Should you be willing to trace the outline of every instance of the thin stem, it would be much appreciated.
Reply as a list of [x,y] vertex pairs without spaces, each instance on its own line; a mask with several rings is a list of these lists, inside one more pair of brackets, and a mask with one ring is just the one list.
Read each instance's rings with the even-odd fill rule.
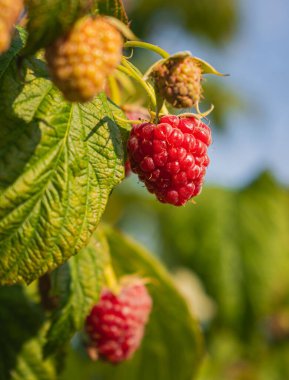
[[114,292],[117,293],[119,288],[117,279],[114,271],[111,265],[112,264],[108,264],[105,269],[104,272],[104,278],[106,286]]
[[201,112],[199,107],[199,103],[197,103],[196,105],[196,109],[199,116],[200,115],[201,118],[204,118],[210,114],[214,109],[214,105],[212,103],[211,106],[207,111],[203,112]]
[[139,76],[143,77],[143,74],[135,65],[128,61],[128,59],[124,57],[122,57],[121,62],[121,64],[129,69],[130,69],[136,72]]
[[130,69],[121,65],[119,65],[117,69],[122,72],[126,74],[136,80],[144,89],[148,95],[153,106],[154,107],[156,107],[156,101],[154,93],[143,79],[142,77],[137,74],[137,72]]
[[145,122],[145,120],[144,119],[136,120],[132,120],[121,118],[117,116],[114,116],[115,119],[120,122],[123,122],[131,124],[141,124]]
[[212,106],[205,112],[201,112],[199,108],[199,104],[197,102],[196,106],[197,114],[193,113],[182,113],[177,116],[182,117],[194,117],[200,119],[205,118],[213,111],[214,107],[214,105],[210,105]]
[[121,97],[118,85],[116,80],[113,76],[109,76],[108,79],[108,84],[110,92],[110,97],[113,102],[118,105],[120,105],[121,101]]
[[[143,78],[143,81],[145,81],[148,88],[152,94],[156,95],[154,87],[146,80],[140,70],[130,62],[124,57],[123,57],[121,62],[123,65],[124,66],[130,70],[134,71],[137,75]],[[163,104],[159,111],[163,111],[164,114],[168,114],[169,113],[164,103]],[[156,106],[157,104],[158,103],[156,99]]]
[[169,58],[170,56],[170,54],[163,49],[158,46],[148,43],[140,41],[127,41],[124,45],[124,47],[129,48],[131,48],[136,47],[145,49],[150,50],[158,54],[165,59]]

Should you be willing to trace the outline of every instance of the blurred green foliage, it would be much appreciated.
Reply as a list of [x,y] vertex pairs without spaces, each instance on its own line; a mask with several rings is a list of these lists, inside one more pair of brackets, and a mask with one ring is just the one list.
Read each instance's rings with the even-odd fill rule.
[[219,131],[223,131],[227,128],[226,119],[228,112],[235,110],[245,110],[247,105],[241,97],[237,94],[235,90],[226,85],[219,80],[215,80],[208,76],[204,82],[203,89],[204,89],[202,106],[201,108],[205,110],[210,108],[213,103],[214,109],[212,113],[209,115],[209,119],[213,122],[213,126],[217,128]]
[[[101,253],[104,247],[111,259],[117,277],[138,275],[145,279],[154,305],[141,346],[132,359],[118,365],[112,365],[101,361],[93,362],[84,354],[83,342],[74,345],[78,350],[78,354],[74,351],[70,351],[65,371],[61,376],[62,380],[78,379],[87,380],[94,380],[98,379],[105,380],[147,380],[151,379],[166,380],[192,380],[200,365],[203,354],[203,342],[199,327],[184,298],[181,297],[172,280],[162,265],[144,248],[113,228],[106,226],[98,229],[93,239],[91,247],[95,247],[97,253]],[[83,355],[79,355],[82,351]]]
[[[222,43],[228,41],[236,29],[238,22],[238,5],[236,0],[181,0],[177,1],[173,0],[126,0],[128,13],[132,21],[132,27],[135,32],[142,37],[149,32],[153,22],[165,22],[166,16],[171,20],[181,21],[183,27],[193,33],[206,38],[214,43]],[[159,17],[161,11],[162,17]]]
[[0,301],[1,305],[0,312],[0,380],[56,380],[55,364],[50,360],[43,360],[42,353],[42,348],[45,330],[45,317],[43,311],[36,302],[32,301],[31,297],[34,298],[33,294],[27,294],[32,291],[18,286],[9,287],[3,286],[0,289]]
[[[110,207],[107,211],[107,218],[143,241],[155,240],[158,253],[172,271],[180,267],[190,268],[201,280],[206,292],[216,304],[216,314],[209,325],[204,326],[204,331],[207,338],[208,350],[210,354],[202,372],[201,379],[254,379],[269,380],[268,373],[274,374],[270,379],[283,380],[289,378],[289,364],[286,356],[289,350],[289,188],[280,186],[269,173],[265,172],[248,186],[238,190],[232,190],[214,187],[204,189],[203,193],[197,200],[197,204],[178,209],[157,203],[151,196],[136,191],[130,187],[130,180],[126,186],[122,185],[112,197]],[[151,226],[155,226],[152,233]]]

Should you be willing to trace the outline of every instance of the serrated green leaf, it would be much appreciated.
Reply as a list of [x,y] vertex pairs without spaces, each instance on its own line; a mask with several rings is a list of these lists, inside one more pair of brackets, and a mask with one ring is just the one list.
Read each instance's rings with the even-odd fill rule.
[[99,13],[102,14],[114,17],[118,19],[127,25],[128,23],[128,18],[122,0],[98,0],[98,5]]
[[90,241],[88,246],[80,251],[79,254],[73,257],[65,264],[56,270],[52,275],[52,290],[51,295],[57,298],[60,306],[54,313],[52,317],[52,323],[47,334],[47,342],[44,349],[45,356],[56,353],[59,348],[63,347],[76,331],[81,330],[86,317],[89,313],[93,305],[97,302],[103,281],[103,272],[109,258],[108,247],[106,242],[98,231]]
[[29,19],[27,27],[28,31],[28,38],[26,46],[22,54],[25,56],[31,55],[41,48],[45,47],[68,30],[79,17],[97,7],[97,0],[45,0],[47,1],[39,0],[28,0],[27,3],[29,15]]
[[109,102],[103,93],[90,103],[80,104],[66,103],[59,92],[47,78],[45,65],[39,59],[25,60],[23,67],[24,79],[20,80],[18,69],[15,61],[8,68],[6,64],[0,66],[0,195],[0,284],[9,284],[20,282],[30,282],[48,271],[56,268],[86,245],[101,217],[112,189],[124,177],[124,156],[120,130],[114,119],[114,114],[124,115],[119,109]]
[[4,54],[0,54],[0,81],[5,72],[9,67],[11,63],[19,53],[23,47],[24,42],[25,43],[27,35],[24,29],[18,27],[15,33],[16,33],[17,37],[13,39],[10,49]]
[[44,317],[41,311],[25,294],[21,287],[16,286],[14,287],[4,287],[0,288],[0,304],[1,302],[0,314],[0,380],[56,380],[56,375],[53,363],[47,360],[44,361],[42,357],[42,339],[41,334]]
[[[117,366],[113,366],[99,362],[93,363],[73,355],[68,364],[68,369],[63,375],[62,380],[69,380],[74,373],[76,377],[80,376],[84,380],[95,378],[106,380],[146,380],[150,379],[167,380],[192,380],[198,368],[202,355],[202,341],[197,324],[188,307],[186,302],[176,289],[169,275],[159,262],[154,258],[143,248],[112,228],[106,227],[104,231],[107,237],[110,249],[113,266],[119,276],[131,274],[136,274],[150,280],[149,290],[153,298],[153,309],[143,342],[141,346],[132,359]],[[81,368],[81,372],[77,373],[77,368]]]

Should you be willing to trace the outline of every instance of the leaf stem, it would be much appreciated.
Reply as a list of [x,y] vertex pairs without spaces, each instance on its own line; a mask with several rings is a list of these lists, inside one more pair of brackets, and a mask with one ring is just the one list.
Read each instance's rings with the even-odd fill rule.
[[119,288],[118,282],[114,271],[111,264],[108,264],[105,269],[104,272],[104,278],[106,286],[111,290],[116,293],[118,292]]
[[122,65],[119,65],[117,69],[122,72],[126,74],[131,77],[141,85],[148,95],[152,104],[155,109],[156,106],[156,99],[154,93],[154,92],[150,87],[136,71]]
[[111,76],[109,76],[108,79],[108,84],[110,93],[110,97],[111,99],[115,104],[120,105],[121,101],[121,97],[119,88],[116,80],[115,77]]
[[143,119],[136,120],[132,120],[121,118],[117,116],[115,116],[115,119],[120,122],[125,122],[133,125],[134,124],[141,124],[145,122]]
[[170,54],[163,49],[158,46],[146,42],[138,41],[127,41],[124,45],[125,48],[131,48],[136,47],[145,49],[150,50],[158,54],[163,58],[166,59],[170,57]]
[[126,58],[124,57],[122,57],[121,63],[126,67],[129,69],[133,70],[135,72],[141,77],[143,78],[143,73],[132,63]]

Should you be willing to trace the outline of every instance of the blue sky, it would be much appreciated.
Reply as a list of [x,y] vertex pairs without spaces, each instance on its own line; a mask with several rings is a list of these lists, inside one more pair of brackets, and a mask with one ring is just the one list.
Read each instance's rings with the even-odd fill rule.
[[274,171],[276,177],[284,183],[289,184],[289,97],[288,93],[289,87],[289,0],[240,0],[240,8],[241,14],[239,30],[235,37],[228,45],[221,49],[216,49],[206,43],[202,43],[182,30],[171,25],[161,26],[153,30],[149,40],[160,45],[171,53],[183,50],[190,50],[195,55],[207,60],[223,72],[229,72],[231,77],[219,79],[225,82],[244,98],[248,104],[248,110],[235,111],[228,115],[227,121],[228,129],[224,135],[214,135],[214,142],[210,151],[211,163],[207,177],[208,182],[232,187],[244,185],[254,177],[260,170],[268,168]]

